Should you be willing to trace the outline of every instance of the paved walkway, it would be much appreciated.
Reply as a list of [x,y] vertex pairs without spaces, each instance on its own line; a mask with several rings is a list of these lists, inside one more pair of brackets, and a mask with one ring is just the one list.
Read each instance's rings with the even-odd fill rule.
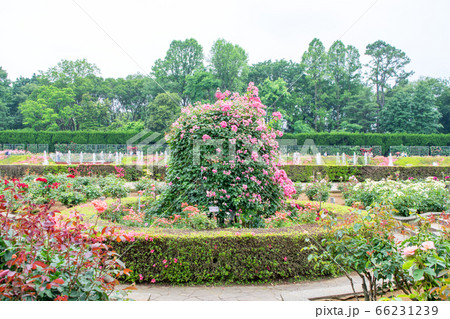
[[[318,281],[307,281],[293,284],[238,286],[168,286],[142,285],[137,285],[138,290],[131,291],[128,298],[138,301],[305,301],[320,297],[332,296],[352,293],[350,282],[346,277],[337,278]],[[361,292],[361,280],[356,274],[352,275],[356,292]],[[127,286],[121,285],[120,287],[124,288]]]

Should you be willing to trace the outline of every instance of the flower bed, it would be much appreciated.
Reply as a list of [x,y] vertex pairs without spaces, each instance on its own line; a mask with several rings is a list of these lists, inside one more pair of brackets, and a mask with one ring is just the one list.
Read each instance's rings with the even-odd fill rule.
[[421,181],[416,181],[412,178],[407,181],[397,181],[391,180],[377,181],[368,181],[361,183],[350,183],[341,188],[345,199],[346,205],[351,205],[355,203],[361,203],[365,206],[370,206],[374,204],[379,204],[390,205],[393,209],[393,214],[404,216],[408,216],[415,213],[436,212],[441,212],[448,208],[448,191],[445,187],[445,183],[435,178],[431,178]]

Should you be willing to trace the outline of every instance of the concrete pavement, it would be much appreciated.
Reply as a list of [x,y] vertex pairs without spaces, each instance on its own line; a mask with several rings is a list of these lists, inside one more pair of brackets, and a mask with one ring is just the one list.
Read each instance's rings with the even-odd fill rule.
[[[352,293],[350,282],[345,276],[337,278],[315,281],[306,281],[298,283],[293,283],[270,285],[259,285],[211,286],[160,286],[148,284],[141,285],[137,285],[137,290],[132,290],[128,297],[133,300],[140,301],[307,301],[315,298],[339,295]],[[361,280],[356,274],[352,274],[356,292],[361,292]],[[122,285],[118,288],[125,288],[127,285]]]

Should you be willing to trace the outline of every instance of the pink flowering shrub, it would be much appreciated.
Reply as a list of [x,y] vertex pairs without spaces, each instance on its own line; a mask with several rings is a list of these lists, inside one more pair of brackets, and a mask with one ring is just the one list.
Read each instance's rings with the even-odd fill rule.
[[168,189],[160,198],[156,205],[149,213],[167,217],[172,215],[174,208],[185,202],[207,207],[217,206],[219,211],[214,214],[221,226],[225,221],[236,222],[241,218],[252,216],[248,225],[254,227],[263,226],[263,218],[273,215],[283,207],[285,200],[295,194],[295,187],[284,171],[279,169],[276,163],[279,156],[279,148],[276,138],[278,133],[270,127],[280,118],[276,113],[269,125],[265,123],[266,109],[258,96],[258,90],[251,82],[244,95],[217,92],[216,96],[218,100],[213,104],[196,104],[184,108],[180,117],[173,123],[170,131],[166,137],[171,148],[171,156],[167,175]]

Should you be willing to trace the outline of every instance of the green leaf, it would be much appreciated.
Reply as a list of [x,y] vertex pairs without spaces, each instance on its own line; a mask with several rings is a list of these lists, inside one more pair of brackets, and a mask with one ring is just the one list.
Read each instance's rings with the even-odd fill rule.
[[406,269],[412,268],[410,267],[414,264],[415,260],[416,259],[411,259],[407,261],[403,264],[402,269],[408,270]]
[[413,279],[416,281],[420,280],[423,276],[425,270],[423,269],[415,269],[413,272]]

